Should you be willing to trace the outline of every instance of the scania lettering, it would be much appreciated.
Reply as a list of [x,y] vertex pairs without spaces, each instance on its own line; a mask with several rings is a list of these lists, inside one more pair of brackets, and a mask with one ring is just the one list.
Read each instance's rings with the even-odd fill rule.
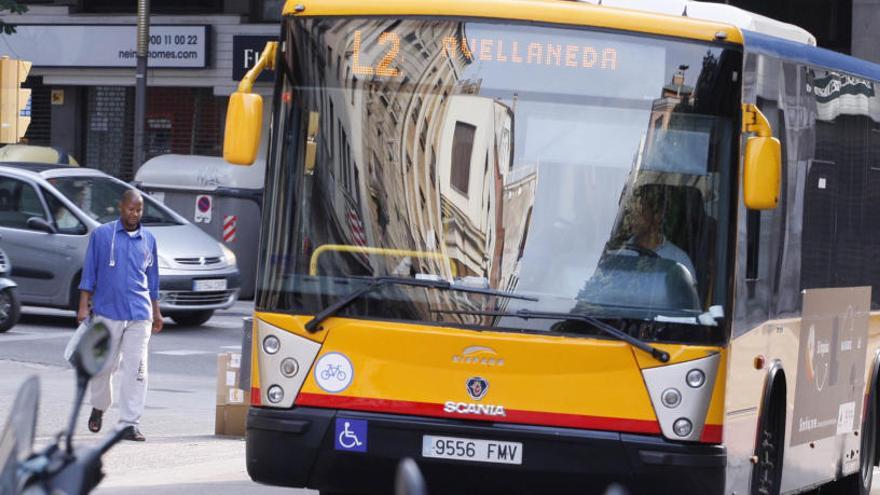
[[494,416],[505,416],[504,406],[495,405],[477,404],[447,401],[444,406],[444,411],[448,413],[470,414]]

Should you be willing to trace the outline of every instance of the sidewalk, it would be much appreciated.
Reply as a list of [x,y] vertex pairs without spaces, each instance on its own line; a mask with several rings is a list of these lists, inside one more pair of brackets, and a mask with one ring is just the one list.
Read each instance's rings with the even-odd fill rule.
[[[143,443],[121,441],[105,455],[103,460],[106,477],[94,494],[157,494],[198,493],[225,494],[251,493],[260,494],[307,494],[315,492],[283,489],[256,484],[249,479],[245,465],[245,441],[241,438],[213,436],[215,378],[185,376],[174,374],[151,373],[148,403],[142,425],[147,441]],[[36,445],[39,449],[67,427],[75,390],[75,377],[72,369],[0,359],[0,411],[0,424],[5,423],[15,392],[26,377],[37,374],[41,381],[41,398],[38,416]],[[113,424],[118,414],[116,407],[112,407],[105,416],[105,431],[97,435],[87,432],[86,421],[90,408],[85,403],[80,411],[74,438],[75,447],[85,447],[99,440]]]

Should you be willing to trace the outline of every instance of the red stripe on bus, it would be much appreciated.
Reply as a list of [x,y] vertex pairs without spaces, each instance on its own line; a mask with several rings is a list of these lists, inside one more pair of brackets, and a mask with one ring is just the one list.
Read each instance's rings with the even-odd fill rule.
[[253,406],[262,406],[260,388],[252,387],[250,390],[250,404]]
[[450,413],[445,411],[443,404],[428,403],[405,401],[304,393],[300,393],[296,401],[296,405],[339,408],[366,411],[391,413],[497,422],[529,424],[599,430],[633,432],[637,433],[660,434],[659,424],[655,421],[544,412],[525,411],[505,409],[505,417],[481,415]]
[[723,430],[722,425],[710,425],[708,424],[704,426],[700,441],[704,443],[721,443],[722,439],[722,432]]

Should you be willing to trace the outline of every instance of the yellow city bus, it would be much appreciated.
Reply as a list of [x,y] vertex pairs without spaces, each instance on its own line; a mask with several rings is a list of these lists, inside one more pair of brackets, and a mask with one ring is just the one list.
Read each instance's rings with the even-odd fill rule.
[[[270,43],[229,102],[224,154],[228,162],[251,164],[261,138],[262,101],[251,88],[262,69],[275,70],[253,338],[251,404],[247,421],[247,469],[256,482],[339,493],[391,493],[398,460],[415,459],[432,493],[591,493],[617,482],[633,493],[795,493],[821,486],[842,493],[869,493],[876,462],[878,345],[875,339],[880,298],[875,211],[880,200],[879,66],[817,48],[809,33],[725,6],[679,1],[682,11],[661,14],[556,0],[383,0],[300,0],[286,3],[279,43]],[[733,19],[749,29],[712,19]]]

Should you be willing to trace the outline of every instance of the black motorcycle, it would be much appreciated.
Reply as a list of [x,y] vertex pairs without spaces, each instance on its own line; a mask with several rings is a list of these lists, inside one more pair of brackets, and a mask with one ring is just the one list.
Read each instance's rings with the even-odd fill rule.
[[17,284],[10,278],[11,270],[11,265],[9,259],[4,251],[0,248],[0,333],[6,332],[17,323],[20,315],[20,302],[17,291]]
[[110,334],[105,325],[96,323],[80,336],[71,360],[76,370],[77,380],[77,392],[67,429],[56,436],[53,442],[40,452],[33,452],[33,446],[39,402],[39,381],[37,377],[30,377],[19,389],[9,417],[0,438],[0,495],[19,495],[64,493],[74,495],[88,493],[96,487],[103,477],[101,456],[122,439],[124,429],[119,428],[109,434],[94,447],[73,449],[72,438],[89,379],[100,371],[106,363],[109,354]]

